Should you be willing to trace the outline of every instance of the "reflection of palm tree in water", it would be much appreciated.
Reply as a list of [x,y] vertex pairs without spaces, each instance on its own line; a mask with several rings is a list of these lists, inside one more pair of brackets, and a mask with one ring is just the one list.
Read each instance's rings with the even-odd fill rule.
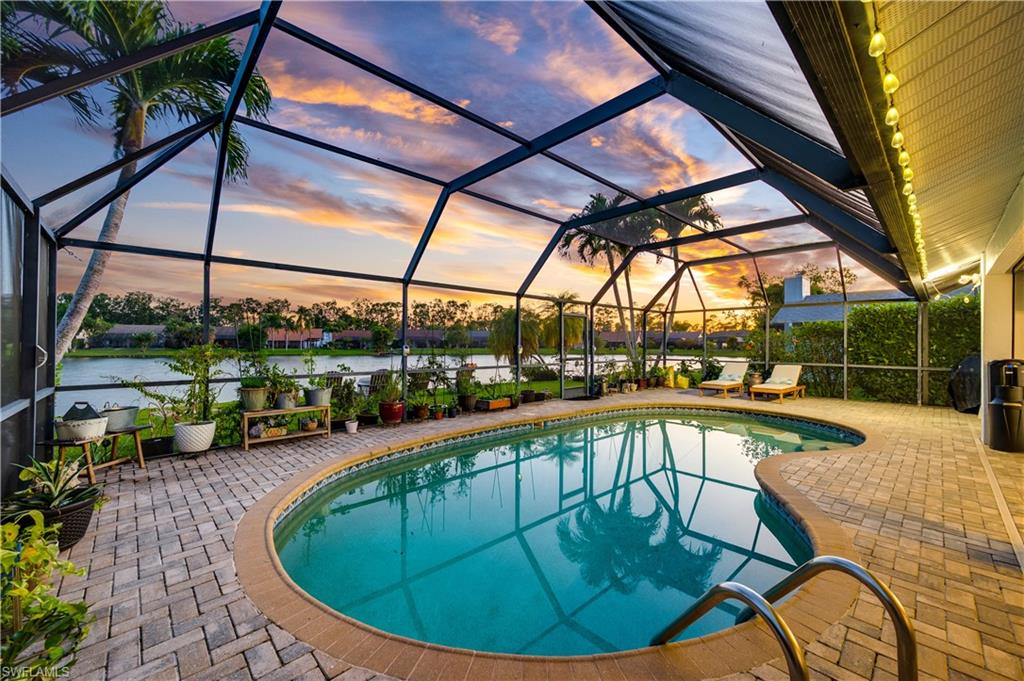
[[568,559],[580,565],[581,575],[588,585],[599,587],[608,584],[621,593],[632,593],[642,575],[638,567],[644,556],[651,548],[650,542],[660,524],[662,510],[659,506],[648,516],[633,515],[631,490],[627,486],[617,504],[613,496],[606,511],[596,500],[589,500],[572,515],[561,519],[556,528],[560,548]]
[[[674,506],[671,510],[659,503],[649,515],[639,516],[633,514],[631,486],[629,479],[634,454],[632,428],[628,428],[629,453],[621,452],[620,464],[612,484],[612,492],[607,511],[594,500],[590,500],[573,514],[560,520],[556,529],[560,548],[567,558],[581,566],[581,575],[588,585],[595,587],[609,586],[623,593],[631,593],[642,580],[647,580],[657,589],[671,588],[697,597],[707,590],[712,570],[721,557],[721,546],[695,547],[684,540],[686,529],[680,515],[678,486],[673,486]],[[673,459],[667,431],[661,421],[665,454]],[[662,524],[662,516],[667,518],[664,535],[658,543],[651,543]],[[620,500],[616,503],[616,494],[624,468],[626,481]],[[646,425],[642,430],[642,436],[647,438]]]

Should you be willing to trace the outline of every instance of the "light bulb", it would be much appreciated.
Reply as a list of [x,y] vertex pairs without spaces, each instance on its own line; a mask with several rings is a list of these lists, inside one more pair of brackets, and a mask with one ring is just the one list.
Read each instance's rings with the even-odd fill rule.
[[888,126],[892,127],[896,126],[899,120],[899,114],[897,108],[893,106],[887,110],[885,122]]
[[884,77],[882,82],[883,90],[888,94],[893,94],[898,89],[900,84],[898,78],[892,72],[887,72]]
[[902,188],[902,193],[907,196],[913,193],[913,188],[912,183],[906,182]]
[[912,193],[910,193],[907,197],[908,205],[913,206],[917,204],[917,199],[916,194]]
[[882,55],[886,49],[886,40],[884,34],[880,31],[876,31],[872,36],[869,43],[868,50],[869,55],[876,58]]
[[909,165],[910,161],[910,157],[908,152],[904,150],[899,154],[898,161],[899,165],[905,167]]
[[891,146],[895,148],[899,148],[903,146],[904,142],[904,134],[900,131],[896,131],[893,135],[891,141]]
[[902,176],[905,181],[909,181],[913,178],[914,174],[911,168],[908,166],[903,169]]
[[919,210],[917,206],[913,205],[908,208],[908,212],[912,217],[917,218],[918,216]]

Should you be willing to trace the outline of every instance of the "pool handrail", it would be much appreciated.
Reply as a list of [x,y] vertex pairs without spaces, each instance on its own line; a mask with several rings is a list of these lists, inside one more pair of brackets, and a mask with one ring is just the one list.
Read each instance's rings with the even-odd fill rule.
[[791,679],[802,681],[809,681],[809,671],[799,643],[786,623],[767,600],[751,588],[739,583],[726,581],[718,584],[710,589],[683,613],[652,639],[651,646],[657,646],[668,642],[722,602],[731,599],[741,601],[748,606],[747,610],[761,615],[782,647]]
[[[762,597],[770,603],[775,603],[820,573],[831,570],[842,572],[853,577],[870,590],[880,601],[892,620],[896,631],[898,679],[902,681],[915,681],[918,677],[916,638],[913,626],[902,604],[893,592],[867,569],[853,561],[838,556],[824,555],[808,560],[765,592]],[[736,624],[747,621],[755,615],[755,610],[747,606],[736,615]],[[763,614],[758,610],[756,614]]]

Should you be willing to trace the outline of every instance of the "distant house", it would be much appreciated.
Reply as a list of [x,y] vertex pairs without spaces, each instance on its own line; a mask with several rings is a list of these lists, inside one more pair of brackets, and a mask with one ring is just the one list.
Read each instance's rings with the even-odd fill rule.
[[[669,347],[690,349],[702,347],[703,343],[703,334],[699,331],[678,331],[668,333],[667,342]],[[659,345],[660,343],[660,335],[659,337]]]
[[294,330],[272,328],[266,330],[267,336],[266,347],[272,349],[305,349],[326,347],[332,342],[333,338],[332,332],[317,328]]
[[708,333],[707,337],[708,345],[716,349],[734,349],[738,348],[745,342],[749,335],[749,330],[737,329],[739,330],[725,330]]
[[423,348],[440,347],[444,344],[445,336],[444,330],[438,329],[407,329],[406,342],[410,348]]
[[[843,293],[810,294],[810,281],[800,274],[784,279],[784,296],[783,305],[772,318],[770,323],[773,328],[789,331],[794,325],[811,322],[826,321],[843,322]],[[847,291],[847,298],[849,302],[876,300],[912,300],[908,295],[896,290],[877,290],[873,291]]]
[[235,347],[237,343],[237,329],[233,326],[218,326],[214,328],[213,339],[214,344],[223,347]]
[[114,324],[107,332],[91,340],[90,347],[97,348],[129,348],[138,347],[137,337],[144,334],[152,334],[154,341],[147,346],[152,347],[163,347],[166,339],[166,325],[154,324]]
[[[630,337],[628,332],[618,331],[602,331],[598,333],[598,338],[605,343],[606,347],[611,348],[622,348],[626,347]],[[634,340],[635,346],[640,344],[639,333]]]
[[372,344],[372,334],[369,330],[353,329],[348,329],[332,333],[334,345],[342,348],[351,349],[369,349]]

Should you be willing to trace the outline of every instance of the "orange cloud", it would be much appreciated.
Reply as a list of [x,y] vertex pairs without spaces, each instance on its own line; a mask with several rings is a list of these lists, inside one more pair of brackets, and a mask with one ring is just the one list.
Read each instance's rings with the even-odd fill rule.
[[287,72],[288,63],[282,59],[268,59],[262,70],[264,76],[268,81],[275,98],[282,98],[303,104],[327,104],[343,107],[363,107],[376,112],[435,125],[453,125],[459,120],[456,115],[407,92],[366,78],[357,83],[340,80],[310,80]]
[[472,30],[477,36],[498,46],[506,54],[511,55],[515,53],[522,38],[521,30],[509,19],[504,17],[484,17],[470,9],[466,5],[455,3],[447,3],[443,5],[446,14],[455,24]]

